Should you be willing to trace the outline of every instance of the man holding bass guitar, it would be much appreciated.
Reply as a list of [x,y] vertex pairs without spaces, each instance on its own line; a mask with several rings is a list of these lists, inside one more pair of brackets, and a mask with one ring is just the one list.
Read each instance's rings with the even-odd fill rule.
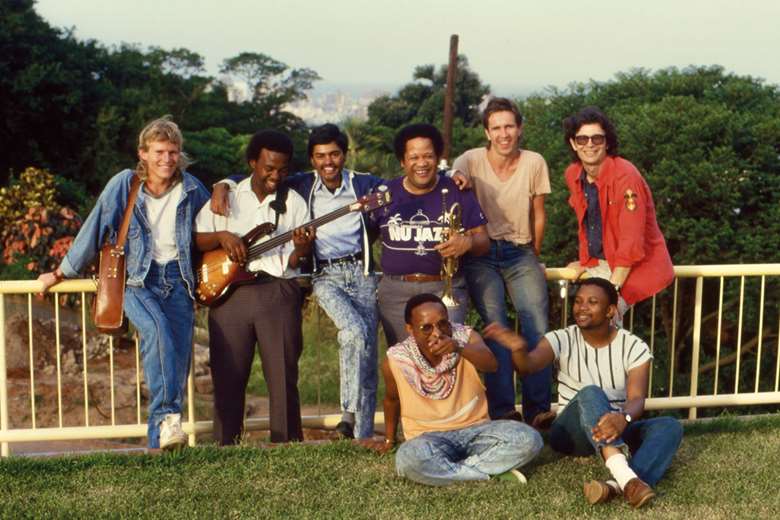
[[[370,247],[373,237],[369,237],[364,214],[352,213],[320,228],[314,245],[313,292],[319,304],[338,329],[340,376],[340,400],[342,417],[336,428],[344,438],[368,438],[373,435],[377,384],[377,338],[378,316],[376,297],[377,282]],[[309,213],[312,218],[318,218],[373,191],[385,181],[379,177],[344,169],[348,147],[348,137],[334,124],[325,124],[313,129],[308,140],[308,154],[315,171],[295,174],[287,178],[285,183],[307,200]],[[215,184],[211,208],[218,214],[227,215],[233,208],[227,196],[227,186],[234,186],[233,179]]]
[[[231,261],[241,264],[247,262],[251,250],[241,237],[265,222],[275,224],[271,237],[291,231],[292,239],[250,260],[246,266],[248,271],[258,273],[255,278],[235,288],[220,304],[209,310],[209,346],[214,392],[214,435],[220,445],[235,444],[240,440],[243,428],[245,392],[251,370],[255,344],[259,345],[264,375],[269,390],[271,442],[302,440],[299,394],[297,387],[299,358],[303,347],[301,324],[302,294],[295,277],[299,276],[301,261],[310,255],[315,234],[314,227],[302,227],[307,221],[306,203],[296,192],[278,189],[287,175],[289,162],[293,153],[293,144],[287,135],[271,130],[261,130],[254,135],[247,147],[246,158],[252,174],[229,193],[231,212],[227,217],[215,215],[207,203],[196,218],[196,244],[199,250],[206,251],[222,248]],[[202,265],[197,274],[199,280],[208,275]]]

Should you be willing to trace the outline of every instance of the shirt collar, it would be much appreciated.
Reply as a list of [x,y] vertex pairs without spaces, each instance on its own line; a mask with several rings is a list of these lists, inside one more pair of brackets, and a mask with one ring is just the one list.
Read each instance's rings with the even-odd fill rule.
[[236,196],[246,196],[250,195],[258,206],[262,207],[270,204],[270,201],[274,200],[276,196],[276,192],[270,194],[264,198],[262,202],[259,201],[256,195],[253,191],[251,185],[252,176],[251,175],[237,184],[236,191]]
[[[339,195],[347,189],[349,181],[348,171],[344,168],[342,168],[341,175],[342,181],[339,187],[333,193],[334,197],[335,196]],[[330,192],[321,180],[321,179],[315,170],[314,174],[315,176],[314,191],[318,191],[325,190]]]
[[241,193],[249,191],[253,191],[251,189],[251,182],[252,176],[250,175],[245,179],[238,183],[237,187],[236,188],[237,193]]

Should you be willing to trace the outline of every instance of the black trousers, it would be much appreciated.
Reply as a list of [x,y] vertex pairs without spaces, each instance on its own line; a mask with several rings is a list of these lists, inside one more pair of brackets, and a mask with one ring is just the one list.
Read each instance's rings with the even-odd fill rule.
[[216,440],[222,445],[235,444],[241,439],[245,408],[245,393],[256,345],[258,343],[264,377],[269,391],[271,442],[284,442],[302,439],[300,404],[297,386],[298,378],[298,362],[303,346],[301,324],[302,295],[296,280],[274,279],[268,281],[238,287],[223,304],[209,310],[209,340],[210,360],[214,389],[214,432]]

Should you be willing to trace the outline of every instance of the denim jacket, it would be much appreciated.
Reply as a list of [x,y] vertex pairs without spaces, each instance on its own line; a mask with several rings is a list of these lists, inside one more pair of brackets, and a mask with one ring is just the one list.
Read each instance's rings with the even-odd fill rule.
[[[311,219],[315,218],[312,212],[314,201],[314,187],[317,176],[316,172],[300,172],[286,179],[287,184],[302,196],[307,202]],[[368,174],[344,169],[355,193],[359,197],[369,194],[380,185],[385,183],[385,179]],[[364,272],[367,275],[374,270],[373,260],[370,246],[376,235],[367,223],[366,214],[361,213],[362,242]],[[314,255],[314,271],[317,272],[317,259]]]
[[[112,177],[100,195],[96,204],[83,224],[71,247],[59,267],[67,278],[77,277],[97,256],[102,245],[107,241],[115,242],[118,234],[129,193],[133,171],[128,169],[123,171]],[[192,266],[193,246],[193,223],[198,212],[209,199],[209,193],[199,180],[184,171],[182,180],[184,195],[177,207],[175,232],[178,252],[179,267],[191,297],[194,297],[194,279]],[[133,211],[125,246],[127,277],[127,286],[143,287],[152,262],[152,243],[151,228],[146,215],[145,193],[140,189]]]

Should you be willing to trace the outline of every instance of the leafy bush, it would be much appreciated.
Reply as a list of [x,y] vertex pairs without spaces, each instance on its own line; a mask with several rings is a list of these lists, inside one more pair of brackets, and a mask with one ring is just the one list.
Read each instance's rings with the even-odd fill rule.
[[0,244],[2,244],[2,264],[17,266],[12,271],[5,270],[6,275],[19,274],[19,266],[23,266],[24,270],[36,273],[52,270],[57,267],[68,250],[81,226],[81,222],[77,214],[67,206],[61,206],[56,199],[57,184],[54,176],[47,171],[35,168],[27,168],[18,180],[12,179],[9,187],[0,189]]

